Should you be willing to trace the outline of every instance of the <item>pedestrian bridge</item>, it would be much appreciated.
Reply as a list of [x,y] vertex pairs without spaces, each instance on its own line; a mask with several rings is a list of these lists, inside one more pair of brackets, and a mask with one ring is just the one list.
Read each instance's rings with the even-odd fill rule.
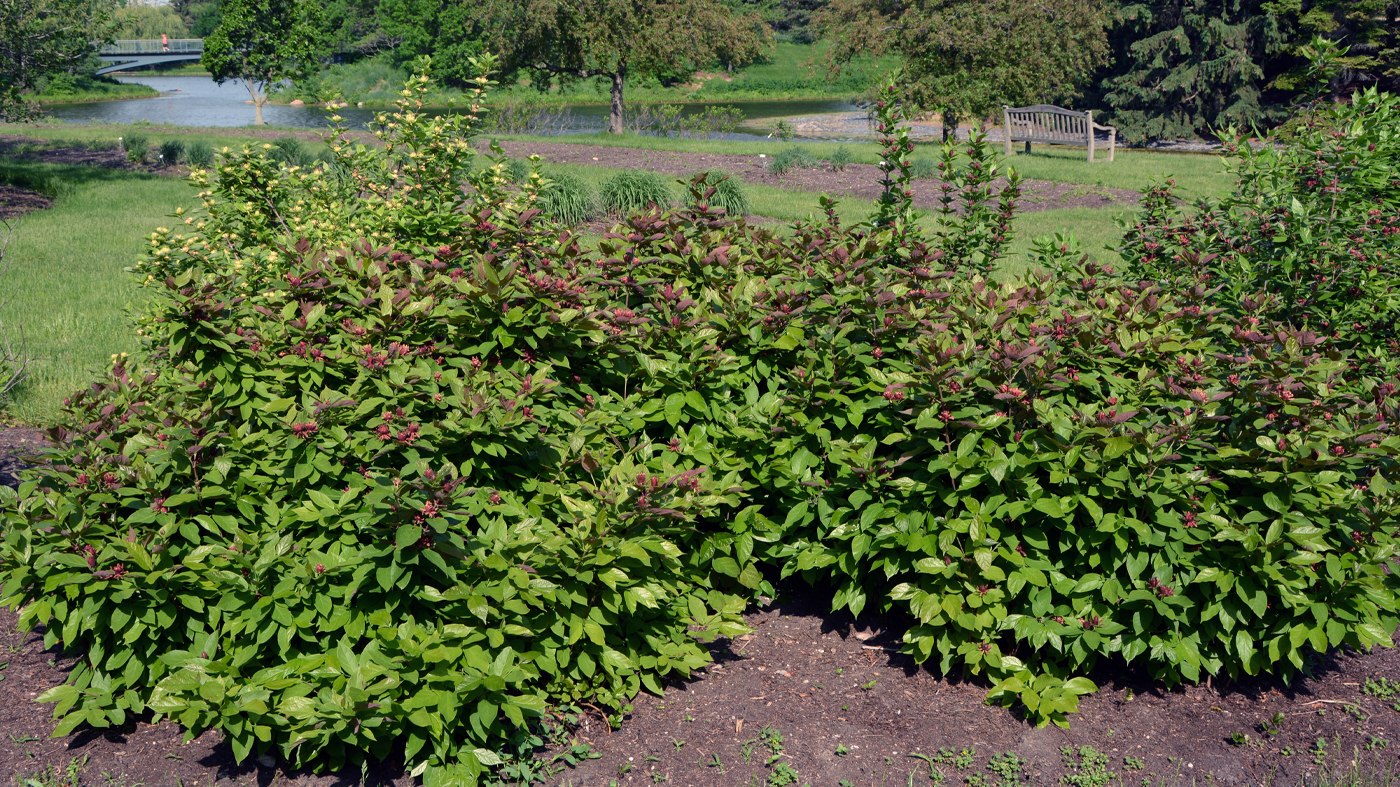
[[203,39],[171,39],[164,43],[158,39],[148,40],[119,40],[101,48],[97,55],[106,64],[94,73],[98,75],[145,66],[182,61],[198,61],[202,57]]

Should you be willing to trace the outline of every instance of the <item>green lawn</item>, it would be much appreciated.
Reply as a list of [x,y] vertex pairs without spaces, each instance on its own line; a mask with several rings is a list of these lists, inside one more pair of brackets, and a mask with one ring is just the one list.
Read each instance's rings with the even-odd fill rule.
[[26,422],[42,423],[53,419],[62,398],[88,384],[114,353],[135,351],[138,345],[128,323],[127,311],[140,292],[122,268],[134,263],[144,248],[144,239],[155,227],[170,222],[169,214],[178,206],[195,204],[195,189],[182,180],[93,168],[0,164],[0,182],[67,184],[53,208],[24,216],[6,253],[0,283],[0,316],[13,338],[22,330],[29,356],[35,359],[28,379],[17,392],[8,413]]

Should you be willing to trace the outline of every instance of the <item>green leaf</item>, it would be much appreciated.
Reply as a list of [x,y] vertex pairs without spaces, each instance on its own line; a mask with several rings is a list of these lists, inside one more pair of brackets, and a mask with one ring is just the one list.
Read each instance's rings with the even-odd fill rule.
[[402,551],[416,544],[423,536],[422,528],[420,526],[411,524],[406,524],[399,527],[396,532],[395,541],[395,546],[397,550]]

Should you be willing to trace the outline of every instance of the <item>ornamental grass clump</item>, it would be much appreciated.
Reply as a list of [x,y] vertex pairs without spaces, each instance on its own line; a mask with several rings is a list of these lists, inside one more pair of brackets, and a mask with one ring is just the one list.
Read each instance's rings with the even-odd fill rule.
[[5,493],[0,568],[6,602],[78,662],[68,682],[39,698],[56,704],[60,730],[113,726],[148,712],[198,731],[219,728],[240,760],[267,751],[322,770],[402,751],[409,769],[433,780],[474,784],[488,767],[518,767],[542,718],[587,702],[618,721],[634,697],[707,662],[701,639],[740,634],[745,603],[772,590],[761,570],[835,586],[834,608],[887,611],[906,620],[903,651],[941,671],[985,675],[991,701],[1017,706],[1036,724],[1067,724],[1100,658],[1119,660],[1168,686],[1216,675],[1294,674],[1330,648],[1389,645],[1397,623],[1395,455],[1398,381],[1387,368],[1359,365],[1335,338],[1273,318],[1264,305],[1224,304],[1214,278],[1147,281],[1086,260],[1067,243],[1038,245],[1031,274],[990,280],[1008,245],[1020,185],[980,134],[941,154],[949,194],[927,233],[912,203],[909,141],[890,87],[877,103],[886,176],[875,216],[847,227],[828,198],[823,219],[780,234],[698,205],[634,213],[592,246],[542,211],[539,178],[516,187],[473,163],[474,115],[424,116],[425,77],[416,77],[396,116],[381,119],[375,148],[333,137],[337,171],[293,169],[257,149],[231,154],[197,180],[206,201],[188,223],[155,232],[137,272],[153,295],[139,325],[147,347],[71,398],[48,464],[27,471],[18,493]]
[[574,175],[566,173],[549,173],[547,177],[549,181],[539,192],[539,204],[542,211],[556,220],[561,224],[570,227],[576,227],[596,217],[599,212],[597,197],[586,182]]
[[673,198],[672,192],[666,181],[656,173],[648,171],[624,171],[603,182],[599,192],[601,206],[607,213],[620,217],[635,213],[656,209],[664,210],[671,205]]
[[213,166],[215,158],[212,145],[207,140],[195,140],[188,145],[185,152],[186,163],[193,168],[207,168]]
[[[730,216],[742,216],[751,212],[751,206],[741,181],[726,171],[717,169],[701,173],[692,182],[694,192],[701,192],[699,201],[714,207],[721,208]],[[692,193],[690,197],[691,204],[697,204],[696,194]]]

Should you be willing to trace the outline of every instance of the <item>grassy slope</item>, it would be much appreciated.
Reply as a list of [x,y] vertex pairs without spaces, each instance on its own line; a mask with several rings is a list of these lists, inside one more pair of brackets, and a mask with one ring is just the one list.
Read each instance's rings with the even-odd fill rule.
[[41,423],[54,417],[61,399],[91,381],[94,372],[107,364],[112,353],[135,351],[138,345],[128,326],[126,311],[139,292],[122,269],[134,262],[143,249],[145,236],[179,206],[194,204],[195,189],[182,180],[82,167],[5,165],[0,177],[13,182],[19,168],[21,177],[63,180],[71,192],[57,200],[52,209],[25,215],[6,254],[4,275],[0,275],[0,313],[12,336],[21,325],[33,363],[29,380],[21,387],[9,412],[24,421]]

